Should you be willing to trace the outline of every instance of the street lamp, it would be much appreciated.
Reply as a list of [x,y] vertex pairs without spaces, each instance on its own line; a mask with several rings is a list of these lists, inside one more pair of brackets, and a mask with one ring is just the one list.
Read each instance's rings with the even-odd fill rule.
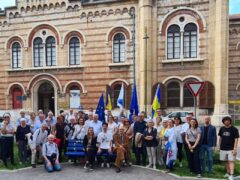
[[145,27],[145,31],[143,39],[144,39],[145,45],[145,52],[144,67],[145,75],[144,79],[145,93],[145,112],[147,115],[147,45],[149,37],[148,36],[147,31],[147,27]]

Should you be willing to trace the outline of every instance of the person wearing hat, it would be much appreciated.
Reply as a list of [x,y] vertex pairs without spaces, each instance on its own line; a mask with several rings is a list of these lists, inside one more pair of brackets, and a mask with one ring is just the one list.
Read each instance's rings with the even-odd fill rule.
[[25,110],[21,110],[20,112],[20,116],[16,121],[16,125],[17,127],[20,126],[20,122],[22,118],[25,118],[26,120],[26,124],[30,124],[30,119],[26,117],[26,111]]
[[26,120],[25,118],[21,118],[20,122],[20,126],[17,127],[16,136],[16,142],[18,147],[18,151],[19,163],[21,164],[26,162],[27,154],[27,139],[25,135],[29,133],[31,133],[31,131],[30,126],[26,124]]
[[13,125],[10,120],[11,116],[9,113],[4,113],[3,117],[4,119],[0,127],[1,137],[1,145],[2,143],[1,150],[1,154],[2,160],[5,166],[7,167],[7,159],[10,158],[12,166],[13,164],[14,166],[14,153],[13,149],[14,145],[14,139],[15,129]]
[[239,132],[237,128],[232,125],[232,119],[229,117],[225,117],[221,120],[224,125],[225,126],[221,127],[218,134],[220,138],[219,137],[220,153],[220,160],[225,162],[225,165],[227,172],[224,177],[229,179],[230,180],[234,179],[233,176],[234,174],[235,162],[237,154],[237,148],[238,144]]

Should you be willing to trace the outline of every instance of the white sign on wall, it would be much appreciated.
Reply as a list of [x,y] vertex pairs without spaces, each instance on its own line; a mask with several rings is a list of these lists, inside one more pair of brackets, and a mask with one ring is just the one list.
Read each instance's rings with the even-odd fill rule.
[[76,108],[74,109],[79,108],[80,104],[80,90],[70,90],[70,108]]

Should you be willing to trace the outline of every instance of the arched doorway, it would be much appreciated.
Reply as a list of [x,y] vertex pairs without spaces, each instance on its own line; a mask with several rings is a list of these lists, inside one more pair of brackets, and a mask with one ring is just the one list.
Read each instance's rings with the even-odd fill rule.
[[52,84],[48,82],[45,82],[41,84],[38,89],[38,109],[43,109],[44,113],[47,114],[50,109],[54,114],[55,112],[55,97],[54,88]]

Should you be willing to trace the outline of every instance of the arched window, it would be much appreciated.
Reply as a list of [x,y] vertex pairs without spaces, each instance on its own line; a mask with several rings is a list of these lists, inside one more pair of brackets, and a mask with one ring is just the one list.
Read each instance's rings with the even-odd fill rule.
[[19,87],[15,87],[12,91],[12,108],[15,109],[21,109],[22,107],[22,91]]
[[19,42],[15,42],[14,44],[13,42],[12,49],[12,67],[13,69],[17,68],[21,68],[21,47]]
[[80,107],[80,90],[78,86],[74,85],[72,85],[69,90],[69,96],[70,96],[69,101],[70,107],[68,108],[75,108],[75,109]]
[[[117,108],[120,106],[117,106],[117,101],[121,90],[122,84],[123,83],[118,83],[112,86],[112,90],[110,91],[112,91],[113,103],[113,108]],[[124,93],[124,107],[126,103],[125,97],[126,97]],[[124,86],[124,90],[127,90],[125,88]],[[125,91],[124,91],[125,93],[127,92]]]
[[80,63],[80,42],[78,38],[76,37],[74,37],[70,39],[69,46],[69,64],[72,65],[79,65]]
[[36,37],[33,43],[33,47],[34,51],[33,53],[34,59],[34,67],[43,67],[44,51],[43,41],[42,39],[38,37],[37,39]]
[[180,86],[178,82],[172,82],[168,84],[167,87],[167,106],[170,107],[180,107]]
[[197,27],[194,23],[190,23],[186,25],[184,29],[184,58],[196,58],[197,56]]
[[194,97],[188,88],[185,82],[184,87],[184,97],[183,106],[186,107],[194,107]]
[[118,33],[114,36],[113,41],[113,62],[116,63],[125,62],[126,58],[126,39],[123,33]]
[[47,38],[46,41],[46,66],[56,66],[56,42],[54,37],[51,36]]
[[167,59],[178,59],[180,58],[181,50],[181,40],[180,27],[177,25],[172,25],[168,28],[167,35]]

